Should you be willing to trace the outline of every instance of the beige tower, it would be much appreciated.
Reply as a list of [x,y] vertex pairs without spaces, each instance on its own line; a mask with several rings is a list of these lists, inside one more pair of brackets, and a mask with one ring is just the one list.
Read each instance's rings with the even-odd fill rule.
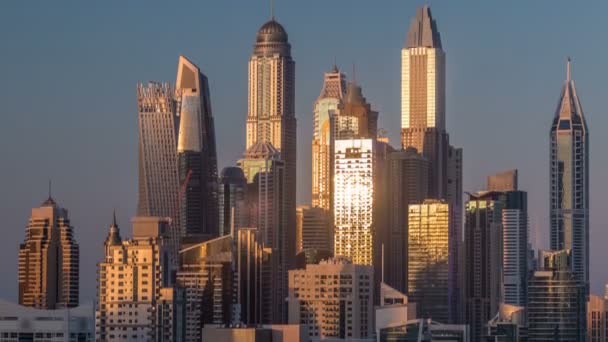
[[174,340],[183,340],[181,333],[181,319],[172,320],[162,314],[179,315],[181,311],[173,308],[174,303],[183,302],[183,293],[178,300],[180,292],[173,288],[171,283],[174,261],[170,260],[174,255],[170,229],[170,218],[150,217],[135,217],[133,221],[133,237],[129,240],[122,240],[115,218],[110,228],[108,236],[104,244],[105,250],[103,261],[98,264],[98,305],[96,313],[96,339],[106,341],[164,340],[161,336],[172,336]]
[[296,165],[296,129],[295,106],[295,63],[291,57],[291,47],[288,41],[288,36],[283,26],[272,18],[259,29],[256,36],[253,53],[249,61],[248,107],[246,133],[246,151],[258,142],[272,144],[280,153],[280,157],[285,163],[285,183],[283,200],[285,204],[285,215],[287,224],[285,251],[287,265],[292,265],[295,257]]
[[333,177],[331,165],[333,147],[332,142],[334,138],[332,131],[334,115],[346,91],[346,84],[345,77],[335,65],[331,72],[325,73],[323,86],[321,93],[314,106],[314,120],[312,150],[312,206],[322,208],[329,211],[331,210],[331,193]]
[[67,210],[59,207],[49,194],[49,197],[39,208],[33,208],[27,228],[25,241],[20,245],[19,256],[19,304],[40,309],[53,309],[78,306],[79,300],[79,249],[73,235],[73,228],[70,224]]

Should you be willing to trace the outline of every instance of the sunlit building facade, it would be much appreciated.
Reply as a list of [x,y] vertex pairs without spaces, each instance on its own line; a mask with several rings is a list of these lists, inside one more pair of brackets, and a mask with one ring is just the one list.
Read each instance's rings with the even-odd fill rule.
[[217,186],[218,176],[214,124],[211,109],[209,87],[207,77],[201,72],[199,68],[184,56],[180,56],[176,84],[176,98],[180,121],[177,149],[178,157],[179,183],[184,186],[185,192],[180,200],[179,219],[182,236],[192,239],[206,240],[218,236],[218,199]]
[[414,147],[428,159],[431,165],[430,172],[429,192],[432,197],[445,198],[446,189],[448,136],[445,123],[445,54],[442,48],[440,35],[428,5],[417,9],[416,15],[411,23],[407,38],[406,46],[402,49],[401,58],[401,142],[403,148]]
[[409,205],[408,214],[408,299],[417,304],[417,316],[421,318],[427,318],[442,322],[450,322],[454,315],[453,298],[456,294],[457,288],[457,275],[453,266],[457,262],[456,255],[457,242],[453,233],[454,226],[453,224],[454,214],[450,205],[443,201],[429,199],[420,204]]
[[374,332],[373,325],[373,268],[369,266],[352,264],[347,258],[337,258],[324,261],[317,265],[307,265],[306,269],[289,271],[289,295],[287,299],[289,308],[289,324],[300,324],[306,327],[309,335],[309,341],[318,341],[327,339],[340,341],[363,340],[371,338]]
[[604,297],[591,294],[587,305],[587,342],[605,342],[607,337],[606,333],[608,328],[607,323],[607,309],[606,300]]
[[[115,219],[110,228],[104,246],[104,260],[98,264],[98,286],[96,316],[96,340],[111,341],[133,341],[162,339],[161,336],[168,336],[173,340],[181,340],[183,331],[181,312],[182,312],[184,299],[179,291],[174,288],[171,280],[175,267],[174,252],[171,237],[170,218],[150,217],[134,217],[133,222],[133,237],[129,240],[123,240]],[[166,319],[168,314],[173,317],[179,316],[179,319]]]
[[320,94],[314,105],[313,122],[312,163],[312,206],[322,208],[330,212],[332,199],[331,194],[333,174],[331,165],[334,135],[332,129],[334,126],[334,119],[335,113],[346,91],[346,77],[335,65],[331,72],[325,73],[323,86]]
[[279,152],[284,164],[284,200],[285,209],[284,213],[286,225],[285,236],[285,250],[281,252],[286,256],[285,265],[289,265],[295,260],[295,231],[296,191],[296,144],[295,91],[295,62],[291,56],[291,48],[286,30],[273,18],[261,26],[257,33],[253,51],[249,61],[248,88],[248,107],[246,129],[246,150],[250,148],[257,143],[269,143]]
[[19,305],[41,309],[55,309],[76,307],[79,303],[79,247],[74,238],[74,228],[70,223],[67,210],[58,206],[49,193],[49,198],[37,208],[32,209],[26,232],[25,240],[19,247],[18,263]]
[[334,251],[335,255],[350,257],[353,263],[361,265],[372,265],[373,260],[374,208],[375,204],[374,188],[375,172],[374,163],[375,159],[374,154],[376,150],[372,139],[355,139],[351,140],[335,140],[334,173]]
[[586,284],[588,294],[589,284],[589,255],[590,251],[589,236],[589,133],[583,112],[570,71],[570,60],[567,62],[567,75],[553,120],[550,136],[551,141],[550,162],[551,187],[550,198],[551,250],[570,249],[572,252],[572,268],[576,276]]

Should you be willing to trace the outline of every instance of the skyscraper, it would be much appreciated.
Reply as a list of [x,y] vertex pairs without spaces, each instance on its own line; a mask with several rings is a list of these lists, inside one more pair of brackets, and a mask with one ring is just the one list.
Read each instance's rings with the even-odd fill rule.
[[138,101],[139,151],[138,199],[137,216],[155,216],[170,217],[174,220],[172,238],[176,243],[182,235],[179,231],[178,210],[178,192],[179,186],[177,152],[177,143],[179,127],[179,118],[176,111],[176,104],[174,96],[174,89],[167,83],[159,83],[151,82],[147,85],[138,84],[137,89]]
[[401,136],[403,149],[413,146],[430,161],[429,195],[438,198],[445,198],[447,178],[447,156],[448,136],[445,123],[445,54],[442,48],[440,35],[428,5],[418,9],[409,29],[406,45],[402,50],[401,109]]
[[388,180],[390,184],[388,191],[389,198],[388,205],[390,224],[390,235],[389,242],[385,249],[386,276],[384,281],[401,292],[407,293],[407,272],[408,256],[407,249],[408,227],[408,205],[413,204],[421,204],[428,195],[428,186],[429,164],[428,160],[420,154],[413,147],[409,147],[405,150],[392,152],[388,157]]
[[604,297],[591,294],[587,305],[587,342],[605,342],[608,325],[607,324],[607,309],[606,300]]
[[49,198],[40,207],[31,209],[31,216],[27,227],[25,241],[20,245],[19,254],[18,276],[19,282],[19,304],[39,309],[48,309],[69,308],[78,306],[79,300],[79,247],[74,238],[74,229],[70,224],[67,210],[58,206],[49,193]]
[[[284,301],[287,289],[287,254],[295,250],[289,250],[286,245],[287,229],[287,208],[285,181],[285,164],[278,150],[269,142],[259,141],[250,147],[238,163],[247,179],[247,195],[248,227],[254,227],[259,230],[260,244],[272,250],[271,264],[271,273],[274,280],[272,284],[272,300],[264,313],[263,323],[280,323],[285,321],[286,306]],[[293,228],[295,234],[295,225]]]
[[571,268],[571,253],[567,250],[539,252],[539,262],[541,266],[541,270],[532,273],[528,282],[528,309],[529,341],[584,341],[586,328],[585,293],[585,284],[577,279]]
[[233,224],[235,230],[245,226],[246,222],[246,193],[247,181],[242,170],[238,167],[225,167],[221,173],[219,183],[219,235],[223,236],[231,233],[231,228]]
[[408,231],[408,297],[410,301],[416,303],[417,317],[427,318],[443,322],[450,322],[453,318],[455,309],[452,298],[456,295],[456,275],[454,267],[456,254],[454,250],[457,246],[453,232],[454,227],[453,223],[454,215],[453,210],[447,202],[436,200],[426,200],[421,204],[409,204]]
[[344,74],[340,72],[335,65],[333,70],[324,74],[324,83],[320,94],[314,105],[314,118],[312,149],[312,206],[322,208],[328,211],[331,211],[331,192],[333,180],[331,163],[332,157],[334,133],[332,134],[333,121],[335,113],[346,91],[346,83]]
[[178,157],[179,183],[185,186],[184,196],[181,200],[180,215],[180,226],[183,236],[196,239],[208,239],[218,236],[218,198],[217,187],[218,175],[214,125],[211,110],[209,87],[207,77],[201,73],[200,69],[185,57],[181,55],[179,59],[176,86],[176,98],[180,121],[177,149]]
[[295,256],[296,164],[296,142],[295,93],[295,63],[291,56],[291,46],[288,41],[288,36],[284,28],[273,17],[258,30],[252,56],[249,61],[249,73],[248,106],[246,136],[246,150],[258,143],[270,143],[278,151],[285,164],[285,177],[284,192],[286,227],[285,253],[287,265],[292,265]]
[[378,198],[376,189],[378,176],[374,166],[374,153],[378,153],[373,139],[354,139],[352,140],[339,140],[335,141],[334,172],[335,176],[334,197],[334,252],[336,256],[345,256],[351,258],[353,263],[361,265],[372,265],[373,261],[374,235],[376,227],[374,219],[374,208],[379,206],[376,202]]
[[518,306],[525,306],[527,301],[527,286],[526,286],[529,268],[528,227],[527,198],[527,193],[519,190],[504,192],[505,198],[505,204],[502,211],[502,278],[502,300],[504,303]]
[[501,295],[502,243],[502,210],[504,206],[504,198],[501,192],[482,192],[470,194],[470,200],[466,203],[465,216],[465,225],[464,244],[466,276],[465,281],[465,322],[470,325],[472,340],[479,342],[484,335],[487,323],[498,311]]
[[574,82],[571,78],[570,63],[568,58],[567,67],[567,74],[558,103],[551,128],[550,137],[551,144],[550,157],[550,175],[551,179],[550,198],[551,250],[570,249],[572,254],[572,268],[577,278],[586,284],[588,294],[589,282],[589,134],[581,105],[576,90]]

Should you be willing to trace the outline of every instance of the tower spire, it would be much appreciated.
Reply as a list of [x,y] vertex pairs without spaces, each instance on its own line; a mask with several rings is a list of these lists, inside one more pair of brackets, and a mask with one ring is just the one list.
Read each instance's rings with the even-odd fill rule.
[[571,79],[571,58],[569,57],[567,57],[567,81],[570,81]]
[[114,208],[113,213],[113,218],[112,225],[115,227],[117,227],[116,213]]
[[273,20],[274,20],[275,16],[274,18],[274,0],[270,0],[270,19]]
[[49,199],[52,198],[52,181],[50,178],[48,181],[48,197]]

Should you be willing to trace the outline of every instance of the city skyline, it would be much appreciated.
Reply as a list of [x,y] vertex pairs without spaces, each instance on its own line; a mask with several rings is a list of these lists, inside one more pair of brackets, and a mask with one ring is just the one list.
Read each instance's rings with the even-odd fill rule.
[[[104,94],[107,102],[114,103],[113,98],[127,96],[126,106],[114,106],[97,108],[122,113],[112,117],[113,122],[103,122],[101,127],[112,131],[110,142],[102,140],[105,145],[110,147],[107,152],[111,161],[116,157],[117,164],[109,163],[111,174],[117,178],[103,191],[91,191],[89,187],[72,188],[63,172],[74,177],[73,171],[58,169],[53,164],[44,172],[37,171],[34,175],[27,173],[29,185],[20,190],[27,194],[24,198],[19,198],[13,184],[2,183],[8,187],[7,198],[18,197],[17,201],[4,206],[13,210],[5,212],[4,216],[9,217],[9,227],[17,238],[21,239],[27,215],[20,215],[39,203],[44,194],[44,184],[48,178],[54,179],[56,184],[56,197],[70,212],[74,223],[76,238],[82,246],[82,250],[90,251],[80,268],[85,270],[100,259],[102,251],[100,242],[106,233],[107,222],[111,214],[111,208],[117,206],[120,221],[127,222],[135,212],[137,158],[132,158],[137,149],[137,143],[133,141],[137,127],[135,123],[137,117],[136,102],[133,98],[133,87],[136,82],[120,81],[120,88],[113,89]],[[237,67],[241,72],[234,74],[240,83],[245,83],[246,72],[242,73],[247,56],[250,52],[255,31],[267,18],[260,9],[258,16],[251,15],[246,28],[238,28],[247,42],[238,48],[239,57],[237,62],[221,66],[208,61],[206,52],[189,53],[176,50],[168,54],[172,56],[171,64],[161,61],[164,57],[158,59],[159,68],[152,67],[136,72],[137,81],[144,82],[148,79],[171,80],[174,76],[174,64],[180,52],[193,59],[209,77],[214,114],[218,123],[216,130],[218,137],[218,146],[228,146],[219,149],[220,169],[224,166],[233,165],[236,159],[230,146],[222,143],[228,140],[242,140],[246,106],[240,106],[238,114],[225,109],[226,95],[222,87],[215,88],[213,85],[221,82],[219,75],[231,67]],[[547,204],[541,203],[547,195],[546,186],[530,186],[539,174],[545,179],[548,162],[534,162],[534,172],[524,166],[526,152],[523,159],[513,159],[505,161],[496,154],[482,153],[485,158],[473,159],[475,139],[467,139],[467,135],[476,133],[462,129],[457,122],[468,120],[463,117],[466,107],[454,110],[452,105],[448,106],[447,124],[454,142],[465,149],[465,190],[472,191],[482,189],[485,176],[505,168],[520,168],[521,172],[522,189],[530,193],[531,239],[539,247],[548,247],[548,210],[542,210]],[[557,90],[563,79],[563,64],[567,54],[572,54],[574,61],[573,72],[576,76],[578,88],[589,119],[592,130],[603,127],[598,121],[602,113],[597,104],[601,99],[595,92],[601,91],[601,87],[588,82],[591,68],[585,59],[578,60],[576,45],[561,53],[552,54],[546,62],[551,68],[547,67],[547,72],[550,77],[538,77],[533,80],[542,83],[542,92],[530,86],[529,94],[523,95],[535,97],[533,101],[542,110],[533,112],[541,121],[542,127],[527,128],[525,132],[535,134],[533,151],[541,151],[530,154],[536,158],[545,158],[548,153],[547,138],[548,127],[557,97]],[[299,99],[301,93],[317,93],[322,81],[322,74],[332,67],[332,56],[319,53],[328,61],[316,63],[314,67],[308,66],[314,74],[306,75],[307,69],[297,71],[297,75],[303,76],[305,86],[296,86],[297,94],[296,115],[298,119],[298,126],[305,126],[298,129],[298,143],[299,170],[298,187],[298,203],[310,203],[309,150],[311,133],[312,115],[310,96]],[[362,60],[356,59],[357,65],[358,83],[364,88],[367,99],[381,114],[379,127],[389,128],[389,135],[394,146],[398,146],[398,134],[393,127],[399,126],[386,124],[399,120],[398,110],[385,110],[387,105],[397,108],[399,103],[399,83],[391,82],[389,87],[381,85],[370,73],[379,66],[362,57]],[[453,104],[450,100],[450,92],[457,88],[458,80],[463,78],[458,66],[466,62],[462,56],[466,55],[465,47],[459,47],[454,40],[454,16],[446,6],[433,5],[434,17],[438,18],[442,36],[448,36],[444,43],[448,56],[448,80],[447,85],[448,103]],[[300,43],[303,28],[297,22],[289,6],[283,5],[277,14],[277,18],[290,34],[290,41],[294,42],[294,59],[301,61],[303,57],[315,52]],[[416,4],[407,4],[399,16],[399,20],[386,26],[385,31],[396,30],[389,25],[395,25],[398,29],[391,33],[401,38],[391,42],[391,61],[398,60],[400,48],[403,44],[409,23],[415,12]],[[60,160],[69,156],[74,156],[64,162],[72,162],[81,158],[94,166],[108,156],[96,156],[99,160],[77,153],[78,149],[68,148],[64,151],[67,156],[60,156]],[[83,274],[82,290],[82,302],[93,300],[94,286],[94,275]],[[2,265],[2,269],[9,271],[16,266],[14,248],[7,243],[0,246],[8,252],[2,255],[7,262]],[[50,105],[51,112],[58,111],[65,107],[69,109],[71,97],[66,92],[58,95]],[[600,272],[593,273],[594,248],[592,244],[591,249],[592,272],[591,277],[596,294],[598,285],[605,282],[607,276]],[[102,175],[104,168],[94,169],[97,173],[86,172],[88,167],[79,167],[74,170],[86,174],[85,178],[92,182]],[[88,212],[77,202],[96,197],[99,202],[94,202],[95,213]],[[11,290],[16,285],[4,284],[0,288],[0,297],[13,298],[15,291]],[[591,221],[591,234],[598,233],[594,228],[594,222],[601,222],[601,212],[592,208]],[[496,116],[487,116],[485,124],[488,130],[495,125],[504,123]],[[338,64],[342,70],[349,70],[350,59],[346,53],[344,58],[338,58]],[[45,136],[50,146],[61,146],[61,139],[56,138],[57,134]],[[17,170],[28,165],[29,161],[25,160],[24,164],[13,165],[7,176],[17,177]],[[241,103],[246,102],[246,90],[230,93]],[[38,147],[38,151],[32,157],[45,159],[46,147]],[[468,105],[479,106],[472,92],[464,95],[469,97]],[[391,63],[390,69],[391,78],[399,79],[399,72]],[[84,131],[97,129],[96,122],[84,123]],[[506,112],[517,110],[517,101],[509,101],[511,106],[504,108]],[[591,174],[592,180],[600,176],[598,169],[592,167]],[[12,127],[10,123],[1,132],[10,137],[14,133],[7,131]],[[602,139],[597,135],[593,146],[602,146]],[[14,101],[7,96],[12,92],[4,91],[5,100],[10,104]],[[590,196],[598,196],[602,188],[597,187]],[[126,122],[125,127],[114,129],[118,122]],[[236,156],[240,158],[244,143],[235,148],[240,150]],[[537,92],[544,93],[549,99],[534,96]],[[505,135],[501,141],[520,144],[511,140]],[[7,161],[15,164],[19,159],[12,156]],[[381,95],[384,88],[392,88],[387,95]],[[34,97],[30,94],[28,99],[37,102],[38,93]],[[537,227],[541,227],[542,233],[535,236]],[[342,41],[347,46],[353,47],[358,44],[354,42],[346,44]],[[369,39],[369,47],[375,46],[375,42]],[[122,86],[128,88],[127,94],[123,94]],[[131,191],[118,190],[122,185]],[[238,129],[228,128],[232,122]],[[128,144],[123,144],[126,136],[129,136]],[[34,131],[41,130],[34,122]],[[597,153],[593,158],[602,159],[601,155]],[[31,119],[38,119],[41,115],[35,114]],[[78,132],[74,132],[76,137],[83,138]],[[17,184],[24,185],[18,176]],[[149,56],[144,58],[156,59],[157,57]],[[44,113],[35,109],[33,113]],[[103,193],[105,197],[94,196]],[[74,115],[83,111],[75,110]],[[477,108],[479,112],[483,113],[482,108]],[[25,128],[16,131],[23,133]],[[539,63],[532,66],[542,67]],[[129,231],[122,233],[129,236]],[[600,202],[591,200],[592,204]],[[182,41],[183,47],[188,44]],[[42,99],[49,95],[41,95]],[[31,105],[25,104],[26,109]],[[122,158],[130,162],[125,163]],[[483,135],[488,133],[478,132]],[[504,97],[509,100],[509,96]]]

